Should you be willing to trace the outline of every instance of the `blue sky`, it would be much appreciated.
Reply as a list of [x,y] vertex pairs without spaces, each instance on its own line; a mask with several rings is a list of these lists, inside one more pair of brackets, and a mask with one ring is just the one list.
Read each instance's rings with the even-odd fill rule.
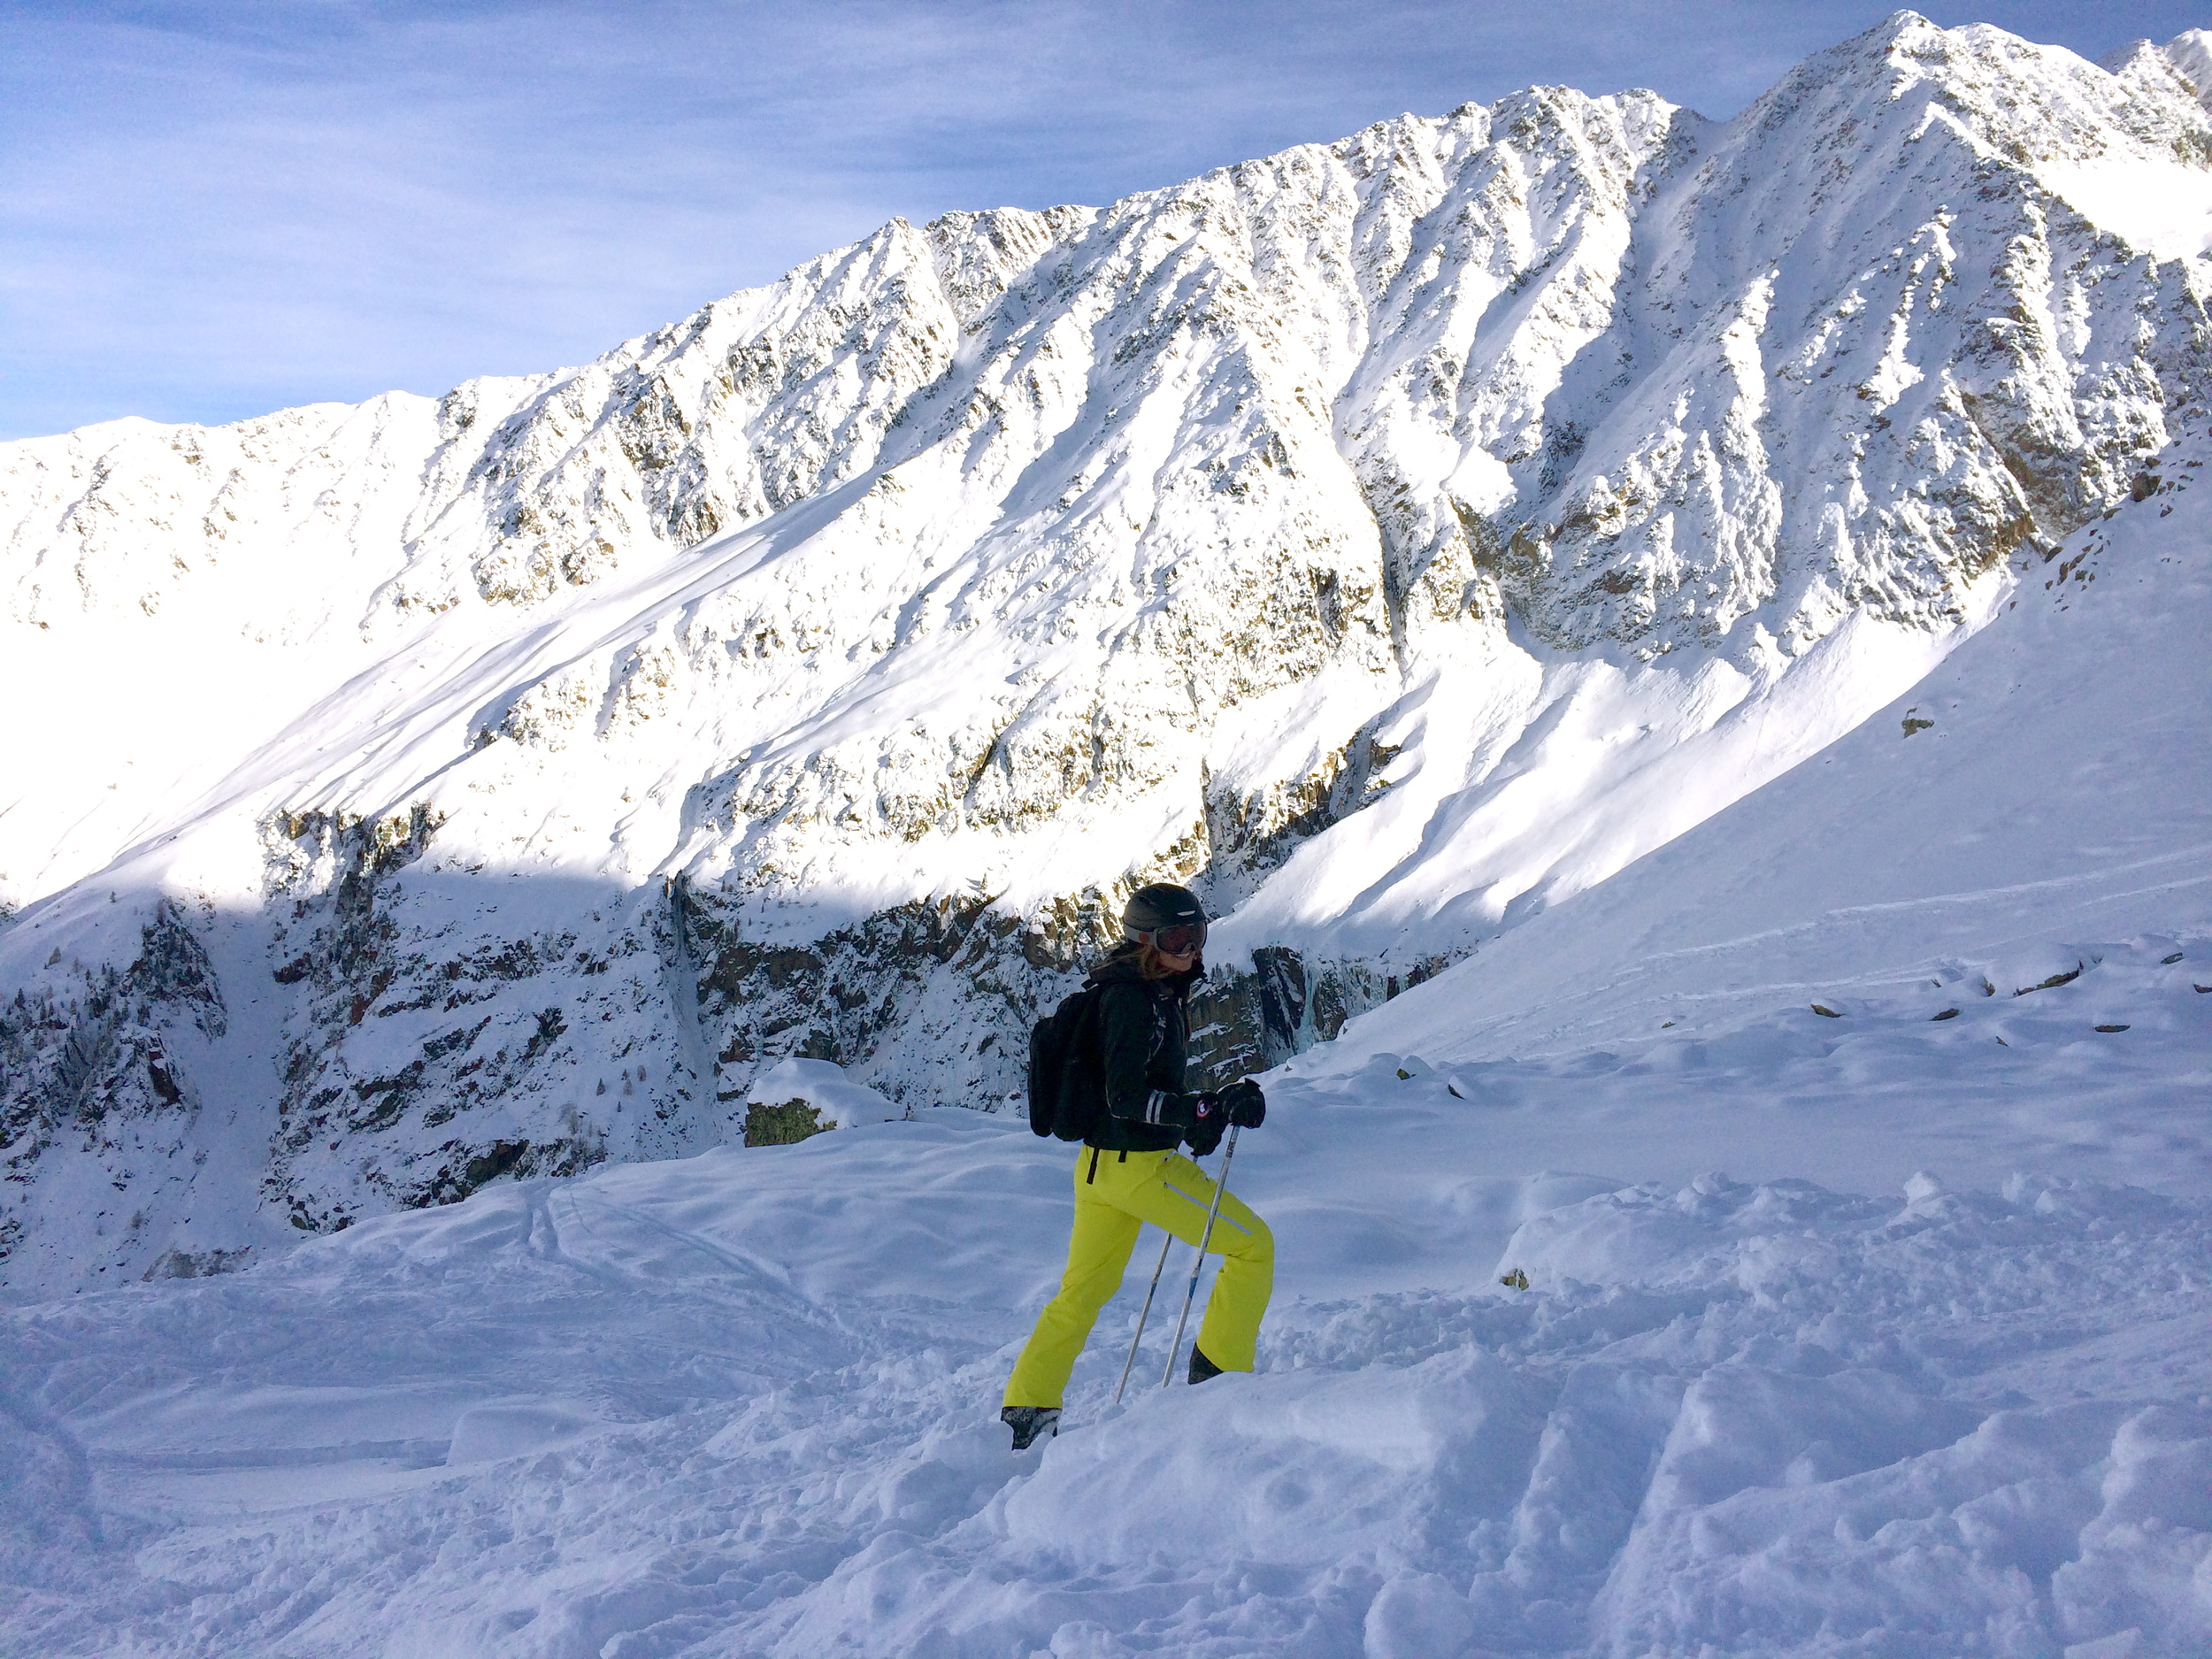
[[[1734,113],[1801,58],[1877,22],[1885,4],[1101,4],[1059,0],[759,4],[725,0],[530,4],[231,0],[224,4],[18,4],[0,13],[0,438],[45,433],[125,414],[215,422],[322,398],[352,401],[391,387],[434,394],[468,376],[570,365],[902,215],[918,223],[950,208],[1102,201],[1301,142],[1330,140],[1407,109],[1430,114],[1543,81],[1601,93],[1640,85],[1717,118]],[[1941,24],[1987,21],[2095,58],[2142,35],[2162,41],[2206,21],[2200,0],[1924,7]]]

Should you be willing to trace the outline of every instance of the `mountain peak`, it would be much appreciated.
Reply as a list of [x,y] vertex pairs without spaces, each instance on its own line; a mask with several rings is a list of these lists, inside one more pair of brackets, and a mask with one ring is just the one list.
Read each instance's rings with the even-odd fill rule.
[[2185,31],[2160,49],[2162,56],[2185,81],[2208,111],[2212,111],[2212,30],[2200,28]]
[[[0,991],[25,990],[5,1107],[34,1125],[58,1094],[135,1125],[242,1078],[266,1159],[224,1159],[288,1233],[595,1156],[653,1157],[725,1139],[751,1078],[787,1056],[838,1060],[895,1097],[994,1101],[1017,1085],[1028,1007],[1056,994],[1142,880],[1191,882],[1220,918],[1210,1059],[1256,1067],[1628,864],[1847,732],[1985,621],[2017,569],[2116,503],[2212,388],[2212,276],[2171,190],[2207,119],[2177,74],[2113,76],[2067,54],[1903,13],[1807,64],[1732,123],[1711,124],[1654,96],[1536,88],[1441,118],[1408,116],[1094,208],[995,209],[882,228],[576,368],[214,427],[113,426],[0,447],[0,508],[18,705],[48,710],[19,771],[42,808],[0,815]],[[135,966],[178,926],[201,930],[232,1034],[212,1039]],[[113,1180],[158,1180],[119,1138]]]

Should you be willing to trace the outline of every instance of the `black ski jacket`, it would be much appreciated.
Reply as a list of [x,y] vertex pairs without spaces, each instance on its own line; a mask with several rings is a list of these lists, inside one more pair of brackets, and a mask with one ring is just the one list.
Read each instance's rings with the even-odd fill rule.
[[1085,1144],[1110,1151],[1158,1151],[1176,1148],[1196,1122],[1197,1094],[1185,1091],[1189,1033],[1187,1001],[1190,987],[1204,977],[1202,965],[1158,979],[1144,979],[1133,949],[1115,951],[1091,971],[1087,979],[1103,987],[1099,1011],[1099,1030],[1107,1110]]

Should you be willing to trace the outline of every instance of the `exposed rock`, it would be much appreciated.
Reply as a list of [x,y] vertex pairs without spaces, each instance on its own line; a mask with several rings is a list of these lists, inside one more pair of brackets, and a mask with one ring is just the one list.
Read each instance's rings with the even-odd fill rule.
[[749,1147],[793,1144],[826,1131],[830,1127],[819,1121],[819,1111],[803,1100],[795,1100],[776,1104],[753,1103],[748,1109],[743,1127],[743,1144]]

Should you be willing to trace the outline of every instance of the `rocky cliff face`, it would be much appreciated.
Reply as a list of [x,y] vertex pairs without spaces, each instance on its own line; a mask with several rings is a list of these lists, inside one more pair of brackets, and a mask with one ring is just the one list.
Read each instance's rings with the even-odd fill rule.
[[[108,804],[93,770],[46,767],[0,824],[0,896],[24,910],[3,937],[12,1283],[174,1259],[608,1157],[661,1156],[725,1137],[757,1071],[792,1052],[841,1061],[896,1096],[995,1103],[1018,1087],[1025,1029],[1143,879],[1191,880],[1225,913],[1207,1042],[1223,1066],[1274,1062],[1532,910],[1609,873],[1810,753],[1923,672],[2041,549],[2123,495],[2212,384],[2212,118],[2198,94],[2201,35],[2098,66],[1982,27],[1947,32],[1907,13],[1810,61],[1724,126],[1637,92],[1602,99],[1552,88],[1293,150],[1113,204],[902,223],[575,370],[209,429],[127,423],[0,448],[0,509],[19,697],[86,663],[178,714],[76,732],[59,710],[54,750],[175,776]],[[60,1170],[96,1165],[137,1222],[93,1238]],[[231,1149],[186,1180],[170,1167],[204,1144],[219,1109]],[[148,967],[204,938],[196,979]]]

